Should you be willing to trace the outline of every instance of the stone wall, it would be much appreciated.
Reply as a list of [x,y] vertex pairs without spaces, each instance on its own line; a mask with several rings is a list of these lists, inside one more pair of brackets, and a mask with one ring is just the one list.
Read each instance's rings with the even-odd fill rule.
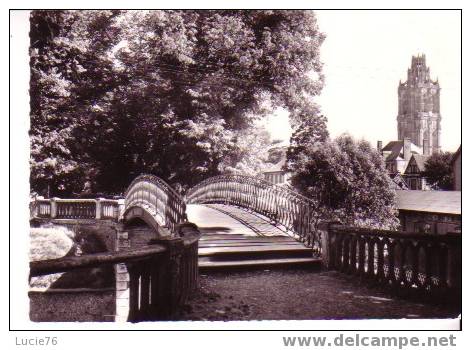
[[459,215],[432,213],[420,212],[404,210],[399,210],[399,216],[401,224],[401,230],[409,232],[418,232],[436,234],[445,234],[449,232],[461,232],[461,216]]
[[58,226],[62,226],[74,232],[77,239],[91,237],[97,237],[106,246],[106,250],[111,252],[116,250],[117,231],[118,223],[114,221],[109,220],[63,219],[46,219],[34,218],[31,223],[32,226],[42,226],[46,227],[50,225]]

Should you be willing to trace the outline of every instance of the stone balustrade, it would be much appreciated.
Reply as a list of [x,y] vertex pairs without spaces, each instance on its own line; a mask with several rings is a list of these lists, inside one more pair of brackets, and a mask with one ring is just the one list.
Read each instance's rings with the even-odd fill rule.
[[325,256],[328,268],[337,270],[357,276],[361,279],[385,285],[408,292],[416,291],[426,294],[444,296],[452,299],[461,291],[461,234],[452,233],[444,235],[433,235],[429,234],[357,228],[337,225],[329,225],[327,235]]
[[101,198],[95,199],[65,199],[57,198],[45,199],[41,197],[36,197],[30,204],[30,218],[57,219],[86,219],[109,220],[117,221],[121,216],[124,209],[124,199],[114,200]]

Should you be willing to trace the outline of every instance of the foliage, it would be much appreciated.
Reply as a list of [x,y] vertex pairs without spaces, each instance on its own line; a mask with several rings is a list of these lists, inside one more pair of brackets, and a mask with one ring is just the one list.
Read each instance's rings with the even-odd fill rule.
[[308,105],[297,115],[298,125],[290,139],[290,145],[286,154],[286,161],[285,170],[290,171],[296,171],[297,164],[300,160],[299,157],[307,152],[314,147],[317,143],[326,141],[329,136],[326,125],[327,119],[323,116],[318,114],[317,109],[313,106]]
[[232,152],[222,158],[218,168],[222,174],[237,174],[255,176],[259,175],[265,165],[265,161],[268,156],[269,149],[271,145],[270,134],[263,128],[255,125],[244,130],[236,132],[234,134],[232,145]]
[[264,138],[253,138],[255,120],[281,106],[290,111],[293,123],[297,122],[308,101],[320,92],[323,85],[319,49],[324,37],[319,31],[314,13],[310,11],[122,11],[33,11],[31,15],[31,189],[43,194],[48,186],[52,194],[62,195],[80,192],[86,182],[90,182],[95,192],[122,192],[133,177],[141,173],[152,173],[163,178],[173,185],[190,186],[209,176],[225,172],[256,172],[259,160],[249,153],[261,144],[260,160],[264,152]]
[[438,152],[432,154],[426,161],[424,165],[424,170],[422,174],[433,189],[442,190],[453,190],[454,186],[453,169],[452,161],[453,157],[453,153],[449,152]]
[[395,192],[380,155],[366,140],[356,141],[349,135],[342,135],[334,140],[316,141],[302,153],[298,154],[291,164],[293,170],[292,185],[303,194],[313,199],[317,205],[320,218],[332,220],[337,219],[346,224],[351,225],[384,228],[397,228],[398,222],[395,213]]

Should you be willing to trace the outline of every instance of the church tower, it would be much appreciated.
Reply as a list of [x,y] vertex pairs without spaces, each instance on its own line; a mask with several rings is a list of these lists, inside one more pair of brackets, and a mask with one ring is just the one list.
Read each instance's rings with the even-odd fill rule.
[[398,126],[398,139],[401,140],[408,138],[417,146],[423,148],[423,155],[429,155],[440,150],[440,136],[441,128],[440,123],[441,119],[440,110],[440,89],[438,80],[434,81],[430,80],[430,71],[426,64],[425,55],[418,55],[417,57],[413,56],[411,66],[408,70],[408,74],[407,81],[403,83],[400,80],[398,90],[398,114],[397,118]]

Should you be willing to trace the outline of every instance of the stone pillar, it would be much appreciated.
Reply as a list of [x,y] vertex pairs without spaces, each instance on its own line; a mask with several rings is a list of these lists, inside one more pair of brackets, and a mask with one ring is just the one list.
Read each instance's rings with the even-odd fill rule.
[[[129,308],[129,281],[130,279],[126,264],[123,263],[115,265],[116,287],[116,309],[115,322],[125,322],[128,320]],[[117,229],[116,246],[116,251],[124,250],[129,247],[130,243],[128,238],[128,232],[124,231],[122,226],[120,223]]]
[[50,199],[50,204],[51,208],[50,213],[51,218],[53,219],[57,217],[57,199],[59,199],[55,197]]
[[164,316],[171,317],[176,310],[181,300],[182,292],[180,283],[182,278],[181,273],[181,261],[184,248],[183,240],[179,238],[175,239],[168,240],[167,246],[169,250],[169,259],[167,262],[167,273],[168,278],[167,280],[169,288],[167,289],[164,297],[168,302],[169,309],[167,310],[168,314]]
[[105,199],[103,198],[99,198],[95,200],[96,204],[96,219],[99,220],[101,219],[102,215],[102,205],[101,201]]
[[123,199],[119,199],[118,201],[118,205],[115,214],[115,216],[117,220],[121,220],[124,213],[125,207],[125,200]]
[[336,238],[335,234],[332,231],[332,226],[342,224],[338,221],[331,222],[320,224],[322,236],[321,242],[322,248],[322,255],[323,265],[329,269],[334,268],[335,264],[335,251],[332,251]]
[[39,201],[41,200],[45,200],[43,196],[37,196],[31,204],[31,208],[32,210],[30,215],[32,216],[30,217],[38,217],[40,213],[40,205]]
[[159,305],[153,305],[153,308],[160,311],[158,315],[151,315],[155,318],[162,319],[171,319],[179,304],[185,291],[182,290],[181,279],[182,281],[181,270],[181,261],[184,250],[184,241],[180,238],[169,237],[160,239],[151,240],[148,244],[161,244],[167,247],[168,250],[163,262],[160,267],[160,272],[164,278],[165,284],[160,292],[161,294],[161,300],[158,300]]

